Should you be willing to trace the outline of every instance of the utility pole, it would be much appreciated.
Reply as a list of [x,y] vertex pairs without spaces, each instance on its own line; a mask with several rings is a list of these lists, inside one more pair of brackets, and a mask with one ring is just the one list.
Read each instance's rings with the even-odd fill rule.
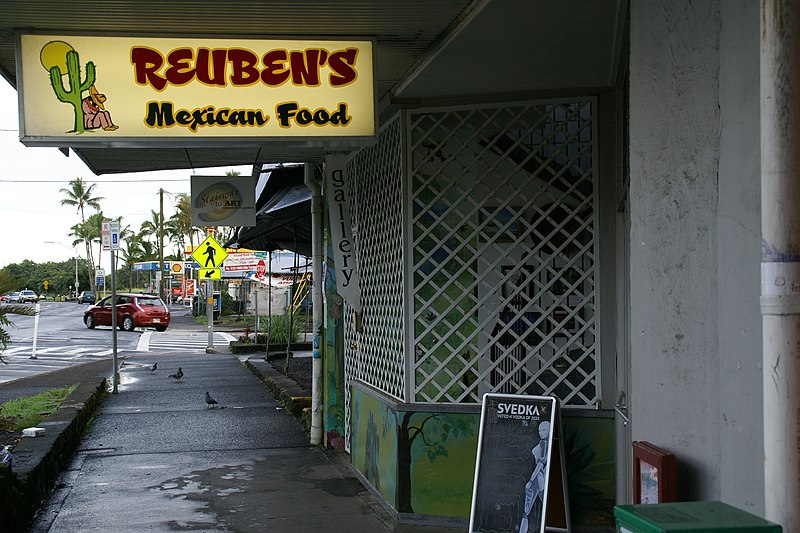
[[163,281],[164,275],[164,252],[163,248],[164,244],[163,242],[164,236],[164,222],[163,203],[164,191],[162,187],[159,190],[160,199],[159,218],[159,264],[158,287],[158,293],[159,297],[166,302],[167,301],[164,297],[164,285]]

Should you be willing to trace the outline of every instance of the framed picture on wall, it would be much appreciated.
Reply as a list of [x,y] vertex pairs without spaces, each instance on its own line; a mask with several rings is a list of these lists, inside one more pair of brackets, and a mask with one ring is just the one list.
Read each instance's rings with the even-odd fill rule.
[[676,501],[676,480],[675,455],[646,441],[634,441],[632,445],[633,455],[633,504],[652,504],[672,502]]

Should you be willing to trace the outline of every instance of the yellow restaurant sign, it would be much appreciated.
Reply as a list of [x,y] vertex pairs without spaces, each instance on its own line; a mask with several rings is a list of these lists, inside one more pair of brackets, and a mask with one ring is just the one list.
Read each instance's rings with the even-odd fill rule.
[[176,140],[263,137],[366,137],[375,135],[373,41],[269,40],[29,35],[20,35],[22,138],[28,144],[86,143],[130,139],[172,138]]

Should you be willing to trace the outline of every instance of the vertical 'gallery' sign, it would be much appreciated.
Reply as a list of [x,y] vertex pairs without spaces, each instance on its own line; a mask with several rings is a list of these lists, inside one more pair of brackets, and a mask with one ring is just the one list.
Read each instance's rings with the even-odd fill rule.
[[558,403],[554,397],[495,394],[486,394],[483,398],[480,430],[469,531],[473,533],[542,533],[546,531],[569,531],[569,513]]
[[324,194],[328,202],[328,206],[332,245],[334,254],[337,290],[342,297],[357,313],[361,313],[359,280],[355,249],[355,240],[351,222],[350,211],[351,198],[347,182],[346,162],[346,155],[328,154],[325,161],[325,174],[326,178]]

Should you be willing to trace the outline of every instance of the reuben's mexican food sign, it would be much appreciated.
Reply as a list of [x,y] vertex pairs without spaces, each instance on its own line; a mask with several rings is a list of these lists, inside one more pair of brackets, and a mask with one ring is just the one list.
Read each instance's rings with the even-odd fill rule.
[[80,143],[132,139],[142,142],[150,138],[198,139],[264,137],[366,137],[375,135],[373,63],[373,41],[351,41],[195,39],[22,35],[19,46],[21,91],[22,137],[28,144]]

